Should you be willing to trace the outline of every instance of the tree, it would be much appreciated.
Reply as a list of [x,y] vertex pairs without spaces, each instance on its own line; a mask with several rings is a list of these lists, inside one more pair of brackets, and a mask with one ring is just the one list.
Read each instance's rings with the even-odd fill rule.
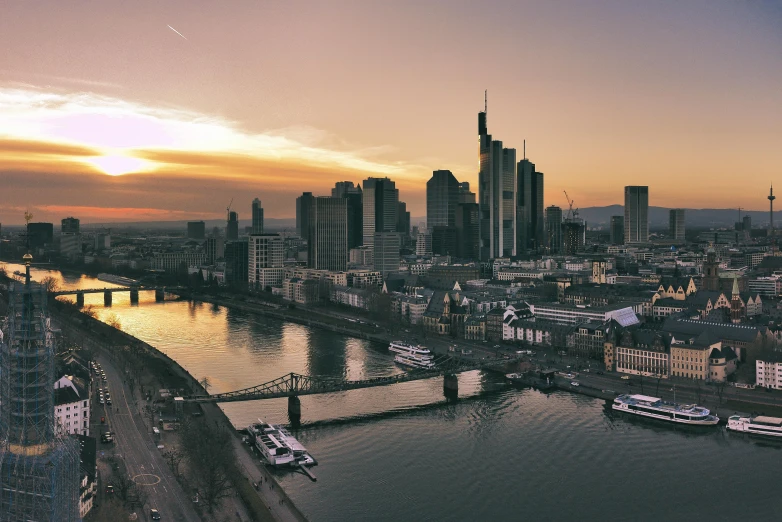
[[82,308],[82,313],[89,317],[93,318],[93,319],[97,318],[97,312],[92,305],[86,305],[88,306]]
[[170,449],[162,454],[164,458],[168,463],[171,469],[175,476],[179,476],[179,466],[184,456],[182,452],[176,449]]
[[127,520],[128,515],[127,511],[117,499],[111,499],[92,509],[85,519],[85,521],[94,521],[98,522],[103,521],[116,521]]
[[45,288],[48,293],[50,293],[58,291],[60,287],[59,283],[56,278],[51,276],[47,276],[41,281],[41,285]]
[[121,323],[118,317],[115,313],[112,312],[107,316],[105,320],[106,324],[118,330],[122,329]]
[[210,380],[208,376],[204,376],[200,381],[199,379],[199,384],[203,387],[206,392],[208,393],[208,391],[211,386],[211,384]]
[[183,438],[183,450],[188,459],[188,469],[192,474],[190,482],[198,487],[200,498],[210,513],[213,513],[215,508],[219,506],[223,498],[230,496],[233,489],[231,477],[240,475],[236,470],[236,464],[233,445],[228,431],[217,429],[204,422],[191,422],[183,422],[183,431],[189,435]]
[[719,404],[722,404],[722,399],[724,391],[725,391],[726,383],[725,381],[721,382],[717,385],[717,391],[719,402]]

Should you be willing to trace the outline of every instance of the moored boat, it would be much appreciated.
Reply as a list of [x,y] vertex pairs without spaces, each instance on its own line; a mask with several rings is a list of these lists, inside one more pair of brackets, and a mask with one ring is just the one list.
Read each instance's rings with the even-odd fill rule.
[[271,465],[278,467],[301,465],[316,465],[317,461],[308,453],[305,447],[282,426],[269,424],[259,419],[259,422],[248,426],[247,431],[250,438],[261,453],[265,460]]
[[624,394],[615,398],[611,408],[615,410],[627,413],[676,423],[692,425],[715,425],[719,422],[719,418],[711,414],[708,409],[695,405],[680,405],[676,403],[663,401],[659,398],[636,394],[634,395]]
[[389,345],[389,351],[404,355],[430,356],[431,354],[430,350],[422,346],[418,345],[414,345],[400,341],[392,341]]
[[734,431],[774,437],[782,437],[782,418],[766,416],[748,416],[734,415],[729,417],[727,425],[728,429]]
[[394,357],[394,361],[399,364],[410,367],[421,369],[434,369],[435,365],[431,356],[407,354],[400,354]]

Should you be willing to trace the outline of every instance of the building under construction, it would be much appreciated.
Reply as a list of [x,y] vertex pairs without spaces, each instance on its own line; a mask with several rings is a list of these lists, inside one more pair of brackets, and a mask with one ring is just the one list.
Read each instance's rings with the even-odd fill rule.
[[27,267],[25,282],[10,282],[9,287],[8,314],[0,334],[0,521],[62,521],[67,522],[79,520],[79,452],[76,440],[60,433],[55,424],[54,405],[54,363],[53,336],[46,308],[47,296],[45,288],[30,281],[30,263],[32,258],[29,254],[24,257]]

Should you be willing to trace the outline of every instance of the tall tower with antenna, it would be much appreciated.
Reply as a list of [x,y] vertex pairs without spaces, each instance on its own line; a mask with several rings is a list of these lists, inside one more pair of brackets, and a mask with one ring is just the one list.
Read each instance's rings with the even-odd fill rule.
[[767,198],[770,203],[770,214],[769,231],[769,235],[772,236],[774,235],[773,216],[773,201],[777,198],[773,194],[773,183],[770,188],[770,192]]

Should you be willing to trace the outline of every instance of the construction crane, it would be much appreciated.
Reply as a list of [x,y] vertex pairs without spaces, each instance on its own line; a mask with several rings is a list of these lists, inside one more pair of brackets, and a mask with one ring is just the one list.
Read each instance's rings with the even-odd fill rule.
[[574,215],[573,209],[574,201],[570,199],[566,191],[563,191],[565,195],[569,205],[569,209],[567,215],[567,219],[571,219],[577,215],[577,209]]
[[230,219],[230,210],[234,198],[232,198],[228,205],[226,209],[227,214],[226,215],[226,220],[229,221]]

